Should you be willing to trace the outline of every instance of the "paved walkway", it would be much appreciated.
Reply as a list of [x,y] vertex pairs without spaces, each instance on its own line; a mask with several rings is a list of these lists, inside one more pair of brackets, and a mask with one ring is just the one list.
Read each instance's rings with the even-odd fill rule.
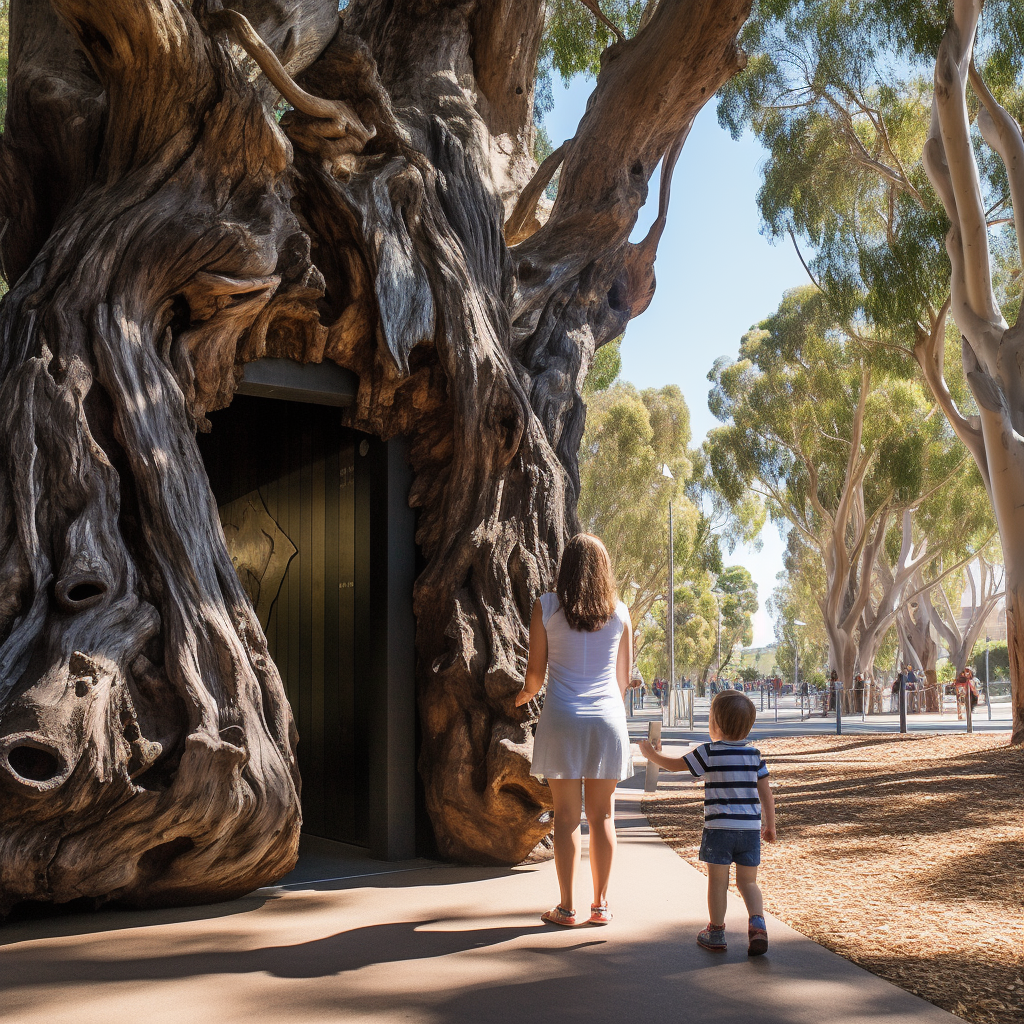
[[[822,718],[820,712],[801,720],[799,707],[789,704],[785,697],[777,721],[774,708],[760,709],[760,695],[752,692],[751,697],[759,711],[750,737],[754,740],[776,737],[790,737],[829,734],[834,735],[836,730],[835,714]],[[935,713],[908,714],[907,721],[909,733],[966,734],[965,720],[957,720],[955,708],[942,715]],[[867,715],[862,722],[860,713],[843,715],[842,728],[844,734],[890,734],[899,732],[899,714]],[[707,741],[708,699],[698,698],[695,708],[694,730],[688,730],[683,723],[676,727],[663,729],[663,740],[672,745]],[[1012,728],[1012,713],[1009,706],[996,703],[993,708],[994,720],[988,721],[986,708],[980,706],[975,712],[973,723],[975,733],[1009,733]],[[648,698],[642,711],[638,709],[629,720],[629,732],[634,741],[642,735],[647,736],[647,722],[662,716],[653,698]]]
[[[739,901],[733,902],[727,922],[732,946],[725,956],[696,948],[692,937],[706,921],[704,878],[662,843],[639,814],[639,789],[623,788],[619,805],[620,844],[613,889],[614,925],[566,930],[542,926],[537,915],[557,900],[552,864],[490,870],[415,863],[395,866],[358,857],[339,860],[331,843],[312,844],[291,883],[221,906],[154,912],[107,912],[16,922],[0,928],[0,1020],[14,1024],[102,1024],[120,1020],[150,1024],[314,1022],[444,1024],[525,1024],[529,1022],[701,1021],[720,1024],[954,1024],[959,1019],[886,983],[770,918],[771,949],[766,957],[751,960],[745,956],[745,920]],[[589,904],[589,892],[580,885],[578,906]],[[351,876],[325,881],[331,873]]]

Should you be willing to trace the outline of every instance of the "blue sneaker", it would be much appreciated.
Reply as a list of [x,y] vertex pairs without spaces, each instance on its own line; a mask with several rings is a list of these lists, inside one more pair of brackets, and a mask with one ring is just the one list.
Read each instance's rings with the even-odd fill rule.
[[768,940],[764,917],[759,915],[750,917],[748,927],[748,956],[756,956],[766,954],[768,947]]
[[697,939],[697,944],[710,951],[719,952],[725,952],[727,949],[727,943],[725,937],[725,930],[724,926],[717,926],[710,923],[707,927],[698,934]]

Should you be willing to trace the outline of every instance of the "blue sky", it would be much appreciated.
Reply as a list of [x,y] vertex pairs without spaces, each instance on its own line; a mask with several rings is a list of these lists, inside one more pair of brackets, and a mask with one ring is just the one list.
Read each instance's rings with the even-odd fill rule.
[[[775,310],[785,290],[807,282],[806,274],[790,244],[772,244],[761,233],[756,197],[765,150],[749,136],[736,143],[717,123],[713,99],[698,116],[675,170],[668,225],[660,245],[656,266],[657,292],[647,312],[629,324],[622,350],[622,378],[642,387],[679,384],[690,407],[695,445],[717,422],[707,408],[708,372],[718,355],[735,356],[741,336],[749,327]],[[786,541],[770,523],[762,533],[762,550],[739,549],[727,560],[747,566],[756,582],[761,606],[754,621],[754,646],[774,642],[774,629],[763,605],[775,586]],[[556,79],[553,90],[555,105],[545,121],[554,146],[573,135],[594,83],[577,78],[566,88]],[[658,177],[654,178],[635,234],[640,237],[657,214]]]

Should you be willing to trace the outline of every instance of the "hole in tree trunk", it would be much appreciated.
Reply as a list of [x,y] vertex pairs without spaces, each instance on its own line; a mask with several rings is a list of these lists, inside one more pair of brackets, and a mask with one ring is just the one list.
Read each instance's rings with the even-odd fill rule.
[[67,591],[67,596],[70,601],[75,602],[80,602],[85,601],[92,597],[103,595],[105,588],[95,583],[79,583]]
[[195,845],[194,841],[188,837],[179,837],[154,847],[143,853],[138,862],[140,871],[148,875],[158,877],[165,873],[170,864],[181,855],[193,849]]
[[80,578],[62,581],[57,585],[56,592],[57,599],[66,610],[73,611],[80,611],[99,602],[108,590],[107,582],[97,578]]
[[25,743],[15,746],[8,751],[7,758],[9,766],[14,774],[24,780],[34,782],[49,782],[60,774],[62,766],[61,760],[55,752],[38,745]]

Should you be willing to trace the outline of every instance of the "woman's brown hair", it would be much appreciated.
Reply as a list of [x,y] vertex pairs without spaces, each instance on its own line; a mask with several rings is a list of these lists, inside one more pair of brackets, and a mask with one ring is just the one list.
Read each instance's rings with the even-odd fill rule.
[[557,597],[568,624],[574,631],[593,632],[604,627],[614,615],[618,600],[609,553],[603,544],[596,536],[581,533],[573,536],[567,544],[560,561],[556,589]]

